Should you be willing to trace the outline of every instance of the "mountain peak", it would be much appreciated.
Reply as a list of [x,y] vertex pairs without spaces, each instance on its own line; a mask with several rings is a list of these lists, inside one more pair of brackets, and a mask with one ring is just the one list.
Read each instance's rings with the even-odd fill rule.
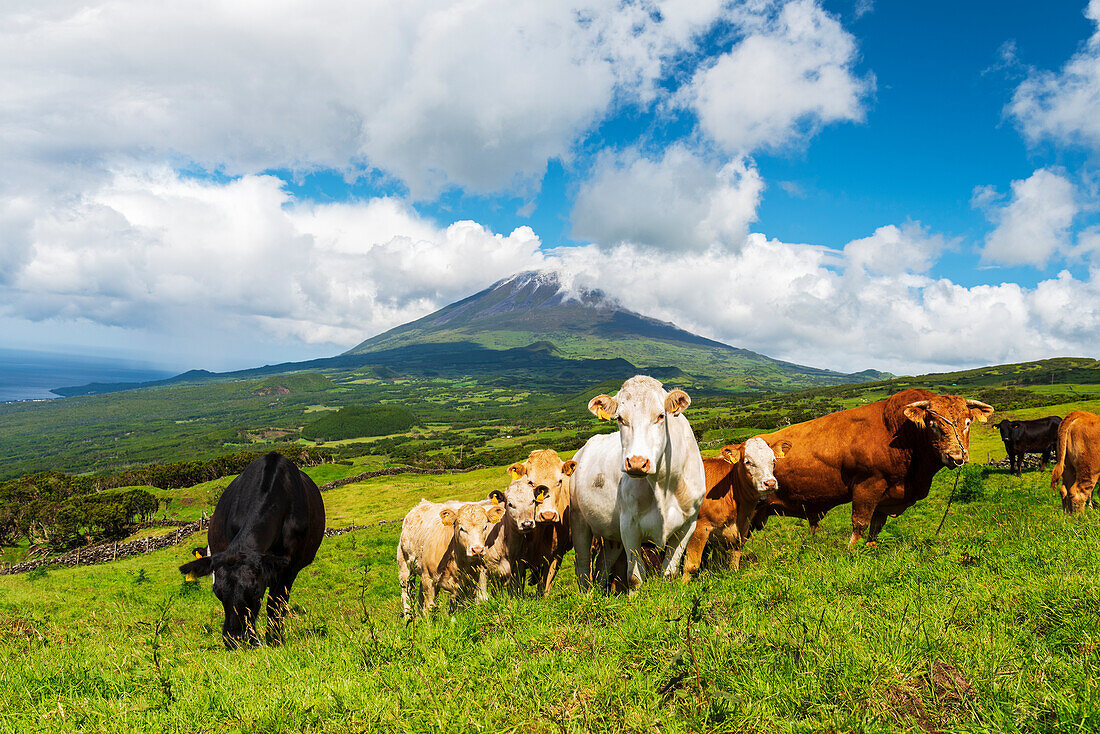
[[419,345],[443,345],[462,341],[495,350],[524,349],[532,353],[555,354],[566,359],[625,359],[639,368],[650,371],[675,368],[691,373],[714,376],[737,384],[757,386],[799,384],[816,384],[852,381],[838,373],[790,364],[693,334],[669,323],[628,310],[598,290],[581,287],[570,274],[552,270],[533,270],[516,273],[479,292],[428,315],[371,338],[348,351],[347,355],[361,355]]

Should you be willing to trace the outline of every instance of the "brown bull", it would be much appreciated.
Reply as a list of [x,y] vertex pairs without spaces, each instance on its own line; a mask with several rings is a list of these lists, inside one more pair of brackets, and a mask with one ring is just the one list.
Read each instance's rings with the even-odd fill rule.
[[1091,502],[1094,489],[1100,477],[1100,415],[1082,411],[1073,411],[1061,422],[1058,433],[1056,464],[1052,473],[1052,488],[1057,488],[1060,481],[1063,510],[1068,513],[1079,513]]
[[938,395],[923,389],[908,389],[889,398],[817,418],[761,437],[771,445],[784,438],[793,444],[789,454],[774,467],[779,488],[762,501],[754,519],[754,527],[759,527],[771,513],[808,518],[813,529],[828,510],[844,503],[852,503],[852,544],[866,536],[873,544],[887,517],[899,514],[928,495],[932,478],[942,467],[957,468],[969,459],[969,428],[972,421],[985,422],[995,409],[983,402],[952,395]]

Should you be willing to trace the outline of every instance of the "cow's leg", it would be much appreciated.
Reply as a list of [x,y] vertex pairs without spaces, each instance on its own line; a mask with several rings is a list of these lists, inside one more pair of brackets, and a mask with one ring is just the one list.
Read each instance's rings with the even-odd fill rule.
[[626,574],[625,581],[627,585],[629,594],[634,594],[639,586],[644,582],[646,573],[645,566],[641,557],[641,531],[628,515],[624,514],[620,523],[620,534],[626,562]]
[[739,570],[741,557],[742,537],[736,524],[730,524],[723,528],[721,534],[723,539],[729,546],[729,554],[728,565],[731,570]]
[[284,638],[283,624],[289,608],[289,595],[297,574],[297,569],[292,573],[286,574],[269,590],[267,604],[268,625],[265,634],[266,642],[270,645],[278,645],[282,643]]
[[680,566],[680,562],[683,557],[688,544],[693,536],[697,523],[697,519],[675,531],[670,537],[662,565],[662,573],[667,578],[671,577],[677,573]]
[[480,603],[488,600],[488,571],[483,567],[479,569],[478,576],[476,597],[476,601]]
[[614,590],[616,584],[620,585],[624,591],[628,588],[626,577],[626,560],[623,554],[623,547],[621,543],[601,539],[600,547],[595,564],[598,568],[596,574],[596,580],[606,594]]
[[683,579],[688,582],[701,568],[702,555],[714,527],[709,521],[699,520],[691,536],[685,552],[683,572]]
[[421,614],[425,615],[429,614],[435,603],[436,591],[436,586],[433,580],[427,573],[421,575],[419,601]]
[[399,549],[397,554],[398,570],[398,576],[401,587],[401,595],[403,616],[406,621],[411,619],[413,614],[411,607],[411,570],[407,560],[403,551]]
[[870,524],[876,509],[887,489],[885,481],[880,479],[871,479],[858,484],[853,488],[852,517],[852,534],[849,541],[849,545],[853,545],[862,539]]
[[888,517],[888,513],[877,507],[871,518],[867,534],[867,545],[872,546],[877,545],[877,537]]
[[579,518],[579,513],[573,512],[571,519],[571,530],[574,543],[575,559],[575,572],[580,592],[586,592],[590,588],[592,567],[591,556],[592,532],[586,522]]
[[551,557],[546,567],[545,575],[542,581],[541,590],[541,595],[545,596],[549,591],[553,582],[562,559],[562,557],[556,554]]

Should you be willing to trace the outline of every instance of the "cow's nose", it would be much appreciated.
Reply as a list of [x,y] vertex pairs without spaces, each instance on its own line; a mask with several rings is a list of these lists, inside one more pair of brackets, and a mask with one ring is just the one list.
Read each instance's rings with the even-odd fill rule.
[[535,522],[532,520],[524,520],[519,525],[520,529],[524,531],[529,531],[535,527]]
[[485,548],[483,545],[470,546],[470,553],[475,556],[480,556],[484,554]]
[[959,453],[955,452],[948,455],[949,463],[950,467],[958,467],[962,465],[966,462],[968,456],[964,453]]
[[775,490],[777,487],[777,482],[775,478],[769,478],[764,481],[764,485],[767,490]]
[[630,474],[646,474],[650,473],[651,461],[647,458],[636,456],[631,456],[626,459],[625,464],[625,471]]
[[558,517],[558,513],[555,511],[544,511],[540,513],[539,518],[540,521],[549,522],[557,521]]

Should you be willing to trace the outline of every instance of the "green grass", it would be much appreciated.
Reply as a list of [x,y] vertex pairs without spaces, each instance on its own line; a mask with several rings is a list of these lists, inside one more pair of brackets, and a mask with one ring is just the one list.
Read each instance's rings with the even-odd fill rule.
[[[812,537],[799,521],[776,520],[752,539],[740,574],[712,568],[692,583],[649,581],[634,599],[577,594],[569,563],[549,599],[494,597],[487,604],[407,626],[401,623],[393,554],[399,526],[388,525],[325,540],[317,561],[298,578],[286,645],[227,653],[219,642],[221,607],[205,583],[186,585],[175,570],[192,543],[100,566],[53,570],[43,577],[0,577],[0,732],[71,731],[159,732],[374,731],[871,731],[1094,731],[1100,728],[1100,559],[1100,521],[1095,510],[1080,518],[1064,518],[1045,474],[987,473],[977,501],[953,504],[941,536],[935,535],[953,476],[941,471],[930,498],[886,525],[878,548],[846,548],[849,509],[836,508]],[[331,525],[400,517],[419,497],[476,496],[505,480],[501,468],[444,477],[387,477],[325,493]],[[700,600],[689,651],[686,639],[694,599]]]

